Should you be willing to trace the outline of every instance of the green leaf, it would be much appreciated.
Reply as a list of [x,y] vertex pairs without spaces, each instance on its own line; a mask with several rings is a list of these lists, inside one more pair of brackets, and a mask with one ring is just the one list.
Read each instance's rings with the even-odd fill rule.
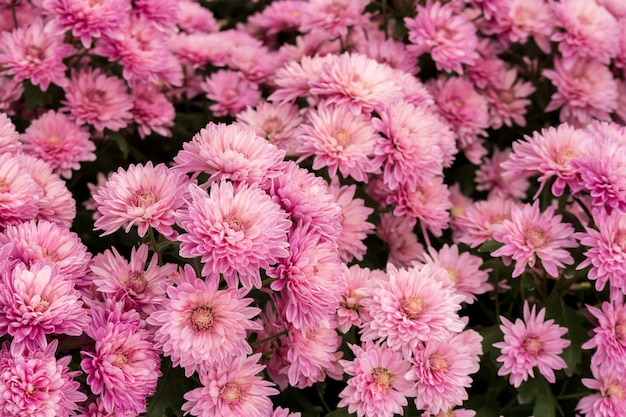
[[44,106],[46,103],[46,94],[38,87],[33,85],[28,81],[24,83],[24,93],[25,105],[28,110],[32,110],[38,107]]
[[542,377],[538,377],[536,380],[538,384],[539,388],[538,396],[536,398],[535,405],[533,411],[533,416],[550,417],[556,417],[556,410],[558,406],[555,399],[551,389],[551,385]]
[[518,393],[517,398],[519,403],[523,405],[532,403],[539,393],[541,387],[537,380],[533,379],[522,383],[518,389]]
[[488,252],[490,253],[498,249],[504,245],[503,243],[490,239],[482,244],[478,249],[479,252]]
[[148,399],[148,408],[145,417],[166,417],[173,416],[182,417],[182,412],[181,408],[184,401],[183,395],[188,391],[195,388],[188,383],[189,379],[185,377],[184,370],[179,367],[172,367],[171,361],[167,358],[162,360],[161,369],[163,376],[159,379],[156,392],[154,396]]
[[337,409],[326,414],[325,417],[348,417],[352,415],[348,412],[348,411],[347,407],[343,407],[338,409]]
[[123,135],[118,132],[110,132],[108,136],[115,141],[118,147],[122,153],[123,159],[127,159],[129,155],[130,151],[130,146],[127,140]]

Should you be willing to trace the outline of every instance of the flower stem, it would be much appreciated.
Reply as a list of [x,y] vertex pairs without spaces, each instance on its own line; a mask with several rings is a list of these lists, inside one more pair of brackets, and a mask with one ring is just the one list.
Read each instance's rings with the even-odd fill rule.
[[260,340],[255,341],[251,343],[250,344],[251,348],[268,342],[278,338],[284,335],[287,335],[288,331],[287,330],[283,330],[283,331],[277,333]]

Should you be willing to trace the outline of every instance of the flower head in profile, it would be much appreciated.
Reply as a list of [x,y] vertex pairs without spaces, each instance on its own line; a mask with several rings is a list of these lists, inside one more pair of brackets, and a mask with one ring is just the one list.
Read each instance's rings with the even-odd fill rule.
[[21,149],[22,145],[19,139],[20,138],[15,126],[10,118],[4,113],[0,111],[0,154],[7,153],[17,153]]
[[16,224],[25,221],[31,220],[37,217],[39,210],[38,205],[42,196],[42,192],[24,167],[21,157],[7,152],[0,155],[0,230],[10,224]]
[[598,368],[601,373],[605,374],[613,370],[618,373],[626,373],[626,307],[623,300],[617,300],[613,302],[604,302],[600,309],[587,304],[587,309],[597,321],[597,325],[593,330],[593,336],[586,343],[582,345],[582,349],[588,349],[597,348],[596,352],[592,355],[591,365]]
[[534,368],[537,367],[540,373],[552,384],[556,381],[554,371],[564,369],[568,366],[560,356],[564,348],[570,345],[571,341],[561,338],[569,330],[554,323],[554,320],[545,320],[545,308],[541,309],[537,314],[535,305],[531,308],[526,300],[523,309],[523,320],[518,318],[514,323],[500,315],[501,323],[500,328],[504,334],[504,341],[492,344],[501,350],[501,354],[496,360],[502,363],[497,375],[510,375],[509,381],[513,386],[518,387],[530,377],[534,378]]
[[143,237],[147,233],[148,227],[152,227],[169,239],[176,237],[177,233],[173,228],[175,221],[175,212],[184,205],[188,178],[184,175],[171,170],[163,164],[154,165],[150,161],[144,165],[130,165],[127,170],[119,168],[117,172],[113,173],[105,185],[99,188],[93,197],[98,206],[98,210],[101,215],[94,224],[95,230],[104,230],[103,236],[110,234],[124,226],[127,234],[133,226],[137,226],[139,236]]

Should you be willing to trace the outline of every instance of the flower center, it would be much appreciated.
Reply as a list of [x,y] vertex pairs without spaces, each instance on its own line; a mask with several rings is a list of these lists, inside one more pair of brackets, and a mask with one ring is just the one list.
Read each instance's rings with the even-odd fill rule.
[[606,397],[608,397],[615,400],[616,402],[621,401],[624,397],[624,391],[622,387],[617,383],[615,382],[611,382],[607,388],[606,391]]
[[235,404],[241,402],[243,395],[242,389],[239,384],[235,383],[229,382],[222,387],[219,395],[222,400],[228,405]]
[[0,180],[0,192],[8,192],[9,190],[8,184],[6,182],[1,179]]
[[241,231],[244,227],[244,221],[240,218],[236,216],[232,215],[229,215],[225,220],[225,221],[233,231]]
[[532,230],[527,237],[527,243],[534,248],[540,248],[545,245],[546,241],[545,240],[545,236],[543,232],[536,230]]
[[337,140],[343,145],[349,144],[348,143],[350,139],[350,135],[345,131],[340,131],[336,136]]
[[106,92],[102,90],[98,89],[93,89],[95,90],[87,91],[86,96],[87,100],[91,102],[98,103],[102,102],[106,94]]
[[536,356],[542,352],[543,348],[543,344],[541,340],[536,336],[530,336],[524,339],[523,346],[524,350],[531,355]]
[[127,285],[128,289],[132,290],[136,294],[142,293],[146,289],[147,285],[147,281],[144,276],[142,272],[132,272],[128,278]]
[[122,367],[128,363],[128,359],[127,357],[124,353],[120,352],[116,352],[116,357],[113,363],[113,365],[121,368]]
[[425,306],[423,300],[419,298],[412,298],[408,299],[404,299],[401,303],[401,307],[406,316],[411,319],[417,319],[421,316],[425,309]]
[[449,270],[448,268],[446,269],[449,275],[451,281],[455,284],[459,283],[458,282],[458,275],[456,270],[450,268]]
[[212,309],[209,307],[203,306],[205,307],[199,307],[193,310],[191,314],[191,324],[194,330],[197,331],[211,330],[213,327],[215,318]]
[[448,365],[447,367],[448,364],[446,360],[443,356],[439,355],[435,355],[430,358],[430,366],[432,371],[445,373],[447,371]]
[[626,323],[619,321],[615,326],[614,331],[615,337],[619,340],[623,342],[626,341]]
[[391,378],[392,376],[388,369],[383,367],[376,367],[372,369],[371,375],[373,381],[380,389],[388,389],[391,383]]
[[41,248],[42,255],[44,258],[51,262],[57,262],[59,261],[59,257],[56,251],[50,249],[45,247]]
[[154,204],[154,203],[156,199],[154,195],[151,191],[147,190],[143,190],[136,195],[135,199],[135,203],[137,207],[146,208]]

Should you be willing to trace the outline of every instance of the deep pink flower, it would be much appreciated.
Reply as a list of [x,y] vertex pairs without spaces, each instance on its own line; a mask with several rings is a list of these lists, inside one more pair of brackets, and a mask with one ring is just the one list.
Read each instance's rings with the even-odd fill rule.
[[80,404],[88,398],[80,389],[80,383],[72,379],[81,371],[70,371],[69,366],[72,356],[66,356],[57,360],[55,354],[58,344],[56,339],[49,344],[28,353],[15,348],[15,345],[5,341],[0,349],[0,408],[4,417],[34,417],[67,416],[74,415]]
[[270,3],[260,12],[254,14],[249,17],[246,23],[247,29],[256,36],[258,35],[265,36],[272,36],[282,32],[294,32],[302,24],[303,16],[308,7],[308,2],[297,0],[279,0]]
[[272,383],[257,375],[266,367],[257,363],[262,354],[255,354],[251,356],[237,356],[220,363],[212,363],[199,373],[202,386],[186,393],[184,397],[187,401],[182,406],[182,411],[197,417],[229,417],[233,416],[264,417],[272,413],[272,403],[268,396],[279,394]]
[[92,196],[98,205],[98,210],[102,216],[94,223],[95,230],[104,230],[103,235],[109,235],[124,226],[126,234],[133,226],[137,226],[139,236],[143,237],[147,233],[148,227],[152,227],[169,239],[175,238],[178,234],[172,227],[175,222],[175,212],[185,204],[186,190],[188,180],[186,176],[168,169],[164,164],[159,164],[154,167],[150,161],[144,165],[130,165],[127,170],[119,168],[117,172],[113,173],[105,185]]
[[174,32],[175,30],[179,12],[179,5],[187,2],[181,2],[177,0],[160,0],[156,1],[152,0],[133,0],[133,12],[135,15],[148,21],[162,32]]
[[403,415],[403,407],[408,404],[407,397],[413,396],[412,382],[406,376],[410,368],[410,363],[403,358],[400,352],[392,350],[384,345],[379,345],[365,342],[363,346],[349,344],[349,346],[355,356],[352,361],[340,360],[345,373],[351,376],[347,382],[347,387],[338,395],[341,399],[337,406],[341,407],[348,406],[348,413],[356,413],[358,417],[370,416],[385,417],[391,417],[398,414]]
[[96,159],[94,152],[96,148],[94,143],[90,139],[89,131],[78,126],[64,114],[50,110],[32,122],[20,139],[24,144],[23,148],[25,153],[35,156],[47,162],[53,170],[65,178],[70,178],[73,170],[80,170],[80,163],[86,161],[92,161]]
[[220,25],[211,11],[201,5],[201,4],[189,1],[178,2],[177,24],[183,31],[188,33],[201,32],[211,33],[219,31]]
[[338,327],[343,334],[347,333],[352,326],[361,327],[363,322],[361,316],[364,312],[360,302],[363,297],[360,293],[362,289],[375,286],[376,281],[380,279],[386,279],[386,274],[382,271],[378,270],[374,270],[356,265],[349,266],[351,267],[344,266],[345,287],[342,298],[337,309],[337,315]]
[[242,358],[253,351],[246,340],[247,330],[260,330],[261,326],[252,320],[260,311],[257,307],[249,307],[252,298],[242,298],[245,291],[232,288],[218,291],[218,282],[214,280],[204,281],[196,277],[194,270],[190,265],[186,265],[182,272],[180,282],[167,288],[168,299],[161,310],[152,313],[147,320],[147,324],[159,327],[154,337],[155,347],[162,350],[164,355],[170,357],[174,365],[183,367],[188,377],[201,367],[216,363],[226,362],[232,357]]
[[524,301],[523,320],[518,318],[514,324],[505,317],[500,316],[501,323],[500,328],[504,334],[504,341],[492,344],[495,347],[501,349],[501,354],[496,360],[503,363],[498,372],[498,376],[510,375],[509,381],[513,386],[518,387],[530,377],[534,378],[534,368],[537,367],[540,373],[552,384],[556,381],[554,371],[567,368],[565,361],[560,356],[564,348],[570,345],[571,341],[561,338],[569,329],[554,324],[554,320],[545,320],[545,308],[542,308],[537,314],[535,305],[530,309],[527,299]]
[[507,260],[515,260],[516,264],[512,276],[516,277],[520,276],[527,266],[534,267],[537,259],[541,261],[542,266],[551,277],[558,278],[559,274],[558,268],[563,268],[567,265],[571,265],[574,261],[571,255],[565,248],[573,248],[579,246],[573,237],[574,227],[568,223],[561,222],[562,215],[555,215],[555,207],[550,206],[541,214],[538,199],[532,205],[526,204],[520,208],[513,206],[511,210],[511,220],[505,220],[500,224],[492,224],[493,234],[493,239],[505,245],[490,254],[494,257],[502,256]]
[[586,417],[618,417],[626,415],[626,381],[622,373],[612,370],[605,372],[601,372],[598,368],[591,366],[593,378],[583,378],[582,382],[587,388],[598,391],[581,399],[577,405],[576,410]]
[[597,321],[597,325],[593,330],[593,336],[586,343],[582,345],[582,349],[597,349],[592,358],[591,363],[592,367],[597,367],[602,374],[606,374],[612,371],[623,375],[626,371],[626,307],[623,300],[617,300],[611,303],[607,302],[602,303],[601,309],[587,305],[587,310],[594,316]]

